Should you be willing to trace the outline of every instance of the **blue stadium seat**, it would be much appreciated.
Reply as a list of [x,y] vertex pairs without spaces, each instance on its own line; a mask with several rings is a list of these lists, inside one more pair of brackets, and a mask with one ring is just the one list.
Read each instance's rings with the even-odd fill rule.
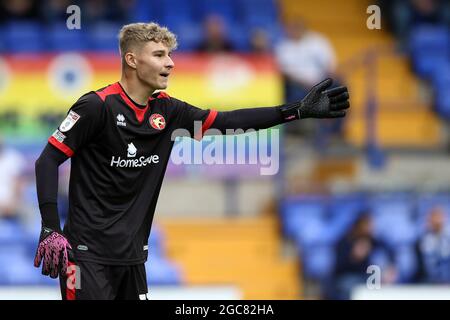
[[410,282],[413,276],[417,270],[418,263],[417,258],[415,254],[414,247],[411,245],[404,245],[396,248],[395,253],[395,259],[398,276],[396,283],[406,283]]
[[198,21],[203,21],[206,16],[213,15],[219,15],[224,21],[228,26],[234,24],[238,22],[237,17],[236,7],[233,0],[196,0],[197,4],[197,13],[196,18],[201,19]]
[[330,204],[329,217],[326,224],[326,231],[323,237],[331,244],[337,243],[351,227],[357,219],[360,214],[366,207],[366,200],[364,196],[355,194],[357,195],[352,195],[338,196],[334,197],[332,203]]
[[436,110],[440,115],[442,117],[446,119],[450,119],[450,89],[449,91],[450,85],[450,54],[449,57],[445,63],[439,68],[439,71],[434,73],[433,79],[433,83],[435,91],[435,106]]
[[428,25],[419,25],[411,31],[410,35],[409,44],[410,49],[413,54],[423,51],[439,51],[448,53],[448,50],[450,50],[450,44],[449,42],[450,32],[447,26],[443,25],[442,26]]
[[[199,21],[196,21],[194,17],[195,11],[195,7],[189,1],[179,0],[167,0],[163,1],[160,1],[158,5],[159,7],[161,17],[160,18],[162,23],[172,29],[178,25],[182,25],[191,24],[196,22],[199,23]],[[176,15],[174,12],[174,8],[176,8]]]
[[439,72],[440,67],[446,63],[450,54],[450,32],[446,26],[420,25],[412,30],[409,42],[409,46],[415,71],[421,76],[429,79],[434,73]]
[[431,79],[435,73],[439,73],[441,68],[447,63],[448,59],[446,55],[441,52],[422,52],[412,57],[414,69],[417,74],[422,77],[427,79]]
[[[300,237],[303,232],[309,227],[314,225],[316,229],[320,229],[321,223],[325,218],[326,210],[326,198],[319,196],[303,196],[305,197],[300,197],[288,199],[283,203],[281,215],[283,230],[285,236],[292,239]],[[306,237],[308,238],[313,235],[309,233]]]
[[374,223],[374,230],[375,236],[382,240],[386,241],[387,244],[394,247],[399,245],[410,244],[416,240],[417,236],[417,230],[413,220],[414,210],[414,202],[413,198],[406,195],[397,195],[384,196],[377,196],[371,199],[371,212],[373,213]]
[[244,26],[237,23],[226,26],[227,27],[227,31],[228,37],[233,46],[233,47],[236,51],[245,52],[250,50],[250,36],[249,32],[250,30]]
[[263,16],[261,15],[270,16],[277,18],[279,10],[278,6],[278,2],[275,0],[237,0],[236,6],[241,13],[246,16]]
[[5,35],[3,29],[0,29],[0,53],[6,52],[7,50],[5,49],[7,49],[5,41]]
[[43,37],[44,33],[42,27],[39,23],[29,22],[11,22],[6,25],[3,30],[3,35],[5,50],[12,53],[29,52],[39,52],[45,49],[46,47],[45,37]]
[[19,244],[24,243],[27,239],[24,229],[22,225],[19,221],[11,220],[0,219],[0,245]]
[[186,21],[184,22],[180,21],[175,24],[168,24],[169,28],[177,35],[179,47],[178,46],[179,51],[194,51],[199,44],[202,39],[202,25]]
[[165,1],[149,0],[138,0],[134,2],[134,6],[130,13],[132,22],[148,22],[152,21],[159,22],[161,13],[160,10],[160,4]]
[[183,280],[182,272],[180,267],[169,261],[161,257],[151,255],[146,263],[145,262],[146,267],[147,281],[149,285],[178,285],[182,284]]
[[330,276],[333,270],[335,262],[335,255],[332,246],[326,245],[316,245],[312,246],[306,247],[300,251],[300,255],[302,262],[302,268],[305,276],[309,278],[319,280],[323,280]]
[[33,257],[28,254],[26,246],[22,244],[10,244],[6,245],[0,245],[0,272],[3,276],[2,283],[10,285],[16,285],[37,284],[37,278],[33,276],[33,272],[37,270],[33,265]]
[[87,33],[87,37],[88,41],[87,44],[90,49],[98,51],[109,51],[118,52],[119,45],[118,38],[118,34],[120,30],[121,26],[117,24],[111,23],[97,23],[89,28],[89,33]]
[[59,51],[74,51],[85,50],[89,48],[88,39],[83,28],[79,30],[75,29],[70,31],[65,24],[55,24],[50,26],[46,32],[48,47],[50,50]]
[[149,246],[149,252],[151,252],[151,254],[163,257],[165,256],[165,241],[163,232],[161,228],[157,225],[153,225],[151,231],[148,244]]

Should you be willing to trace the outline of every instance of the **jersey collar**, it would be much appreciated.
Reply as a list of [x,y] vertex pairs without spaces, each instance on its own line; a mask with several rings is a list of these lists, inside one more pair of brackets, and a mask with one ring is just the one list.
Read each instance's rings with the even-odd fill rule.
[[136,116],[137,120],[141,123],[143,122],[145,114],[147,111],[149,107],[149,103],[147,101],[147,105],[143,108],[140,108],[136,106],[136,105],[129,96],[128,96],[119,82],[117,82],[112,86],[116,86],[118,92],[127,105],[129,107],[133,110]]

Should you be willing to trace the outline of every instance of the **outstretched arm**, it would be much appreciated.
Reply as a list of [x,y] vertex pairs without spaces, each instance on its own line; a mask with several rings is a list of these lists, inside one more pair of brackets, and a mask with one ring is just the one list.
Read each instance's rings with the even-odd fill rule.
[[332,79],[326,79],[313,87],[305,97],[300,101],[279,106],[258,108],[241,109],[213,114],[214,119],[209,127],[220,130],[223,134],[228,129],[241,129],[245,130],[251,128],[256,130],[268,128],[283,123],[299,119],[312,118],[337,118],[346,116],[346,110],[350,105],[348,100],[349,96],[347,88],[342,86],[327,90],[332,84]]

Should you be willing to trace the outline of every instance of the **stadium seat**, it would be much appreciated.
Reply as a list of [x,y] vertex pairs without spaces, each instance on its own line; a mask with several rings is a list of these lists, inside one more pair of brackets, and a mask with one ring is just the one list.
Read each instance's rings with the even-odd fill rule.
[[178,266],[162,257],[159,257],[155,255],[151,255],[146,263],[145,262],[146,267],[147,281],[149,285],[179,285],[183,283],[183,278],[181,270]]
[[396,280],[397,283],[406,283],[410,282],[417,269],[417,264],[418,262],[415,253],[413,245],[404,245],[398,246],[395,250],[395,259],[398,276]]
[[301,258],[303,271],[305,276],[312,279],[321,280],[325,280],[332,272],[334,267],[335,261],[335,255],[332,246],[326,245],[313,245],[302,249],[299,254]]
[[447,63],[448,59],[444,53],[440,52],[422,52],[412,57],[413,59],[413,64],[415,72],[420,76],[427,79],[431,79],[435,73],[439,73],[441,68]]
[[5,50],[14,53],[36,52],[40,52],[46,48],[45,38],[43,36],[44,33],[42,27],[39,23],[29,22],[11,22],[4,26],[3,31],[3,35]]
[[[179,25],[186,25],[194,23],[200,21],[195,21],[194,17],[195,7],[190,2],[182,0],[166,0],[162,1],[158,4],[160,11],[160,18],[162,23],[172,29]],[[174,8],[176,8],[176,14],[174,14]]]
[[134,5],[130,13],[131,21],[136,22],[144,22],[153,21],[160,22],[160,16],[161,14],[160,9],[161,1],[151,0],[138,0],[134,1]]
[[433,84],[435,92],[435,106],[436,110],[440,115],[442,117],[446,119],[450,119],[450,89],[449,91],[450,85],[450,54],[449,57],[445,63],[440,67],[438,72],[433,75]]
[[[319,196],[307,196],[303,197],[298,197],[289,199],[284,202],[282,206],[281,218],[282,220],[283,231],[286,237],[302,241],[302,233],[309,227],[314,226],[317,231],[321,228],[322,222],[325,218],[326,210],[326,198]],[[309,239],[314,235],[309,232],[305,237]]]
[[416,240],[417,234],[417,230],[413,220],[414,210],[414,201],[412,197],[403,194],[397,195],[394,194],[386,196],[384,195],[372,197],[370,207],[374,220],[374,230],[375,236],[393,247],[404,244],[411,244]]
[[355,194],[357,195],[347,195],[334,197],[330,205],[329,216],[326,225],[326,231],[323,237],[326,238],[328,243],[333,244],[337,243],[351,227],[358,217],[359,215],[366,206],[366,200],[364,196]]
[[46,32],[48,47],[49,50],[60,51],[74,51],[85,50],[89,48],[87,39],[88,40],[83,28],[79,30],[68,30],[65,24],[55,24],[50,26]]
[[230,25],[227,26],[228,33],[228,37],[232,44],[234,49],[241,52],[246,52],[250,50],[250,36],[249,29],[242,25],[237,23]]
[[443,26],[421,25],[412,30],[410,34],[411,34],[409,41],[409,46],[415,71],[421,76],[425,78],[430,78],[434,73],[439,71],[440,67],[446,63],[450,54],[450,32],[447,27]]
[[181,51],[194,51],[200,42],[202,38],[202,30],[201,32],[202,26],[199,24],[193,23],[189,21],[185,20],[186,21],[169,22],[168,25],[171,30],[177,35],[179,47],[177,48]]
[[151,254],[163,257],[165,256],[165,241],[163,232],[161,228],[157,225],[153,225],[151,231],[148,244],[149,246],[149,252],[151,252]]
[[7,49],[5,41],[5,37],[3,29],[0,29],[0,53],[3,53],[7,51],[6,49]]
[[28,255],[26,246],[22,244],[18,243],[16,244],[4,244],[0,245],[0,273],[3,275],[1,283],[10,285],[14,285],[37,284],[37,278],[33,276],[33,269],[37,270],[33,265],[33,257]]
[[98,51],[109,51],[118,52],[119,45],[118,42],[118,34],[122,25],[111,23],[97,23],[89,28],[89,32],[87,35],[88,41],[88,45],[90,49]]
[[277,19],[279,10],[278,7],[278,2],[275,0],[237,0],[236,6],[243,16],[245,18],[252,16],[263,16],[272,17],[273,21]]
[[444,25],[440,26],[430,25],[419,25],[412,30],[410,34],[409,45],[412,54],[423,51],[438,51],[447,53],[450,48],[449,40],[450,34],[448,27]]
[[238,22],[237,17],[236,6],[234,5],[234,1],[230,0],[196,0],[198,8],[198,15],[195,17],[201,20],[198,21],[203,21],[207,16],[212,15],[219,15],[224,21],[226,25],[232,25]]
[[0,245],[5,245],[3,246],[24,243],[22,242],[26,241],[25,231],[23,227],[19,221],[11,220],[0,219]]

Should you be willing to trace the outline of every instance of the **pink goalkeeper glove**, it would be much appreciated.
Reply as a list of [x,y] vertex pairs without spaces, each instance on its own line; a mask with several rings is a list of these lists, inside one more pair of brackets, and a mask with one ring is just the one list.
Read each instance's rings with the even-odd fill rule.
[[42,226],[39,243],[34,261],[34,266],[39,267],[42,260],[42,275],[50,275],[51,278],[57,278],[58,274],[65,275],[67,270],[69,249],[72,249],[67,239],[61,234],[51,229]]

